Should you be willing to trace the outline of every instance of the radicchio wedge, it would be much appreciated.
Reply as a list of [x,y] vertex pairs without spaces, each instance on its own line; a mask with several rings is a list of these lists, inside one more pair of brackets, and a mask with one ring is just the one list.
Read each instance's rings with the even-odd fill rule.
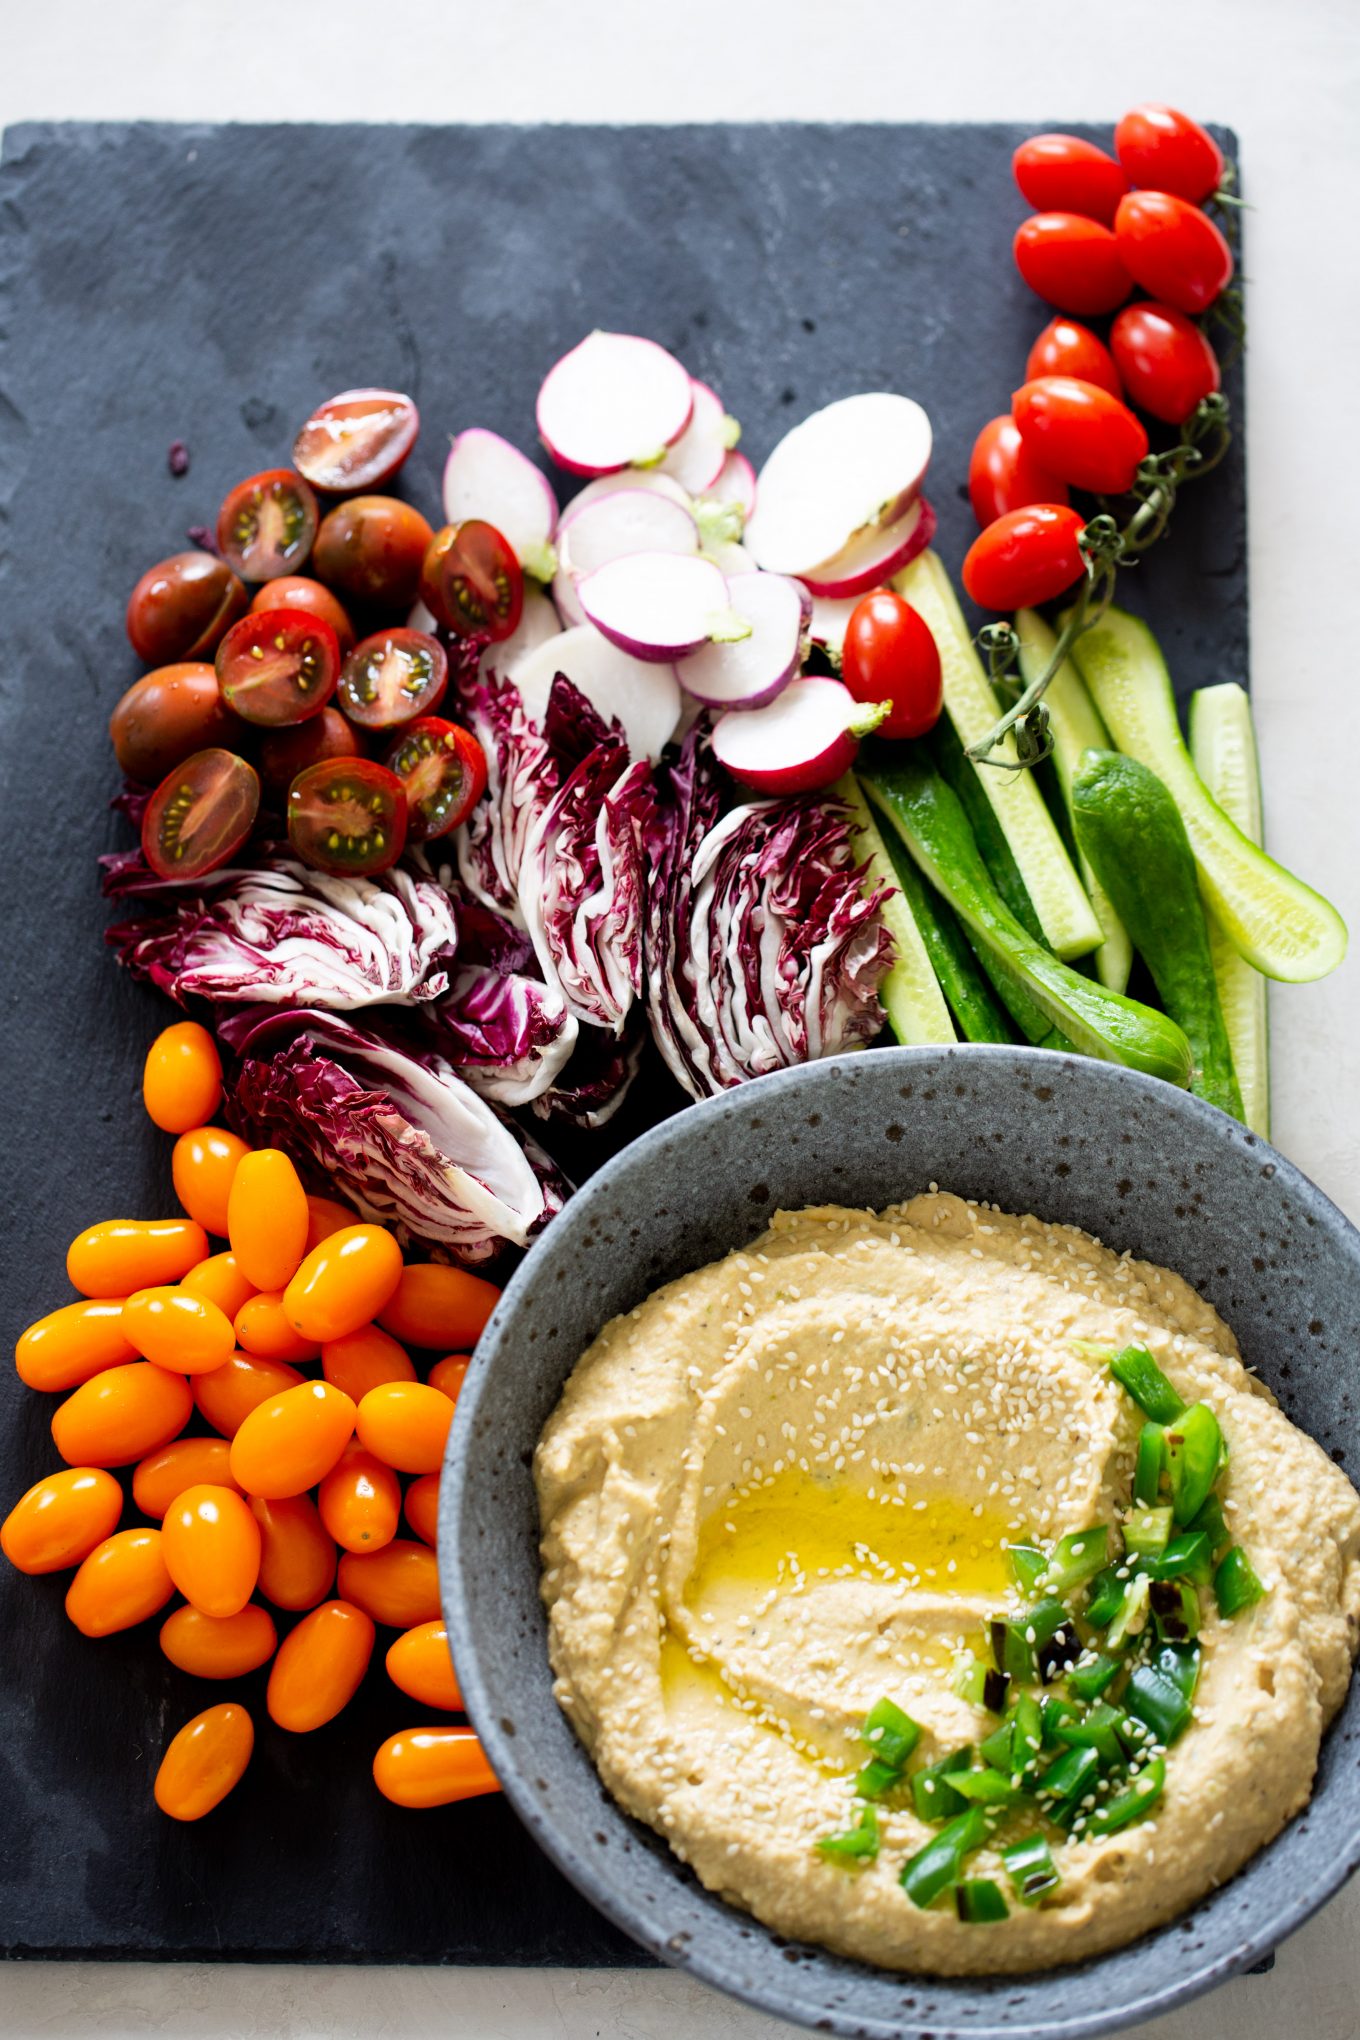
[[460,1077],[481,1096],[509,1109],[535,1101],[554,1085],[578,1043],[579,1027],[560,990],[536,977],[474,963],[454,969],[447,994],[421,1016],[432,1045],[448,1058]]
[[474,899],[523,927],[519,903],[519,882],[525,847],[538,815],[556,791],[561,776],[546,737],[529,715],[516,684],[490,673],[459,689],[464,716],[487,758],[488,782],[484,794],[457,833],[457,858],[461,880]]
[[534,1098],[530,1109],[540,1120],[561,1122],[590,1131],[606,1124],[622,1105],[638,1073],[647,1032],[645,1024],[639,1021],[640,1007],[634,1008],[621,1038],[594,1027],[582,1029],[576,1051],[554,1086]]

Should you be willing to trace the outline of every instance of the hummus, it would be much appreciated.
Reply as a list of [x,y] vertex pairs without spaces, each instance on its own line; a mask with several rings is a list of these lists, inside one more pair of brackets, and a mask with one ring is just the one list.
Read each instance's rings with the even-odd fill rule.
[[[882,1966],[947,1973],[1024,1970],[1089,1957],[1167,1921],[1235,1872],[1308,1801],[1322,1734],[1344,1697],[1360,1630],[1360,1496],[1320,1448],[1286,1420],[1213,1310],[1177,1274],[1112,1253],[1086,1234],[932,1192],[878,1215],[828,1206],[780,1215],[754,1246],[670,1284],[605,1329],[577,1365],[536,1451],[546,1600],[557,1697],[619,1804],[658,1831],[707,1887],[779,1931]],[[904,1862],[940,1831],[919,1818],[909,1789],[877,1803],[878,1855],[858,1863],[826,1859],[818,1841],[856,1826],[865,1714],[886,1696],[922,1727],[909,1772],[988,1736],[999,1718],[960,1693],[967,1651],[990,1664],[989,1622],[1027,1609],[1006,1549],[1108,1524],[1116,1555],[1144,1415],[1103,1364],[1107,1351],[1145,1346],[1185,1401],[1211,1405],[1231,1452],[1215,1493],[1266,1592],[1229,1620],[1200,1586],[1200,1668],[1191,1723],[1166,1752],[1164,1792],[1150,1812],[1116,1833],[1074,1839],[1027,1807],[994,1820],[961,1875],[994,1881],[1009,1905],[1005,1919],[964,1922],[949,1897],[918,1907],[898,1880]],[[1010,1839],[1045,1833],[1061,1879],[1037,1904],[1020,1904],[999,1853]]]

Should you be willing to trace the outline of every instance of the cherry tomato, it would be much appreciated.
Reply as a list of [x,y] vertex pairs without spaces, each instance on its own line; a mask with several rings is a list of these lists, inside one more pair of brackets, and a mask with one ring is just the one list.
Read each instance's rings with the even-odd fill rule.
[[233,626],[218,647],[215,664],[220,692],[227,706],[247,723],[270,728],[297,726],[320,712],[334,691],[341,664],[338,639],[328,623],[296,609],[252,612]]
[[305,614],[328,624],[335,633],[342,658],[353,648],[356,635],[353,624],[346,610],[334,594],[319,581],[302,576],[285,576],[267,582],[256,590],[250,605],[251,611],[290,610]]
[[345,391],[317,407],[300,430],[293,444],[292,457],[297,468],[317,489],[333,493],[375,488],[397,472],[414,446],[419,427],[419,413],[411,397],[391,390],[367,388]]
[[379,1225],[355,1225],[335,1234],[306,1256],[284,1293],[284,1310],[291,1325],[301,1337],[319,1342],[334,1340],[366,1326],[394,1292],[403,1268],[401,1248],[391,1234]]
[[271,732],[260,746],[260,771],[265,782],[274,792],[283,793],[297,776],[310,766],[332,759],[350,759],[364,756],[363,746],[358,734],[339,710],[327,704],[320,713],[301,724]]
[[288,794],[287,825],[290,844],[303,862],[316,869],[341,876],[372,875],[391,868],[405,847],[408,821],[406,792],[400,779],[387,768],[364,759],[323,761],[304,770],[294,781]]
[[255,474],[236,486],[226,497],[218,514],[216,534],[220,550],[230,567],[245,581],[258,583],[297,573],[306,560],[317,534],[319,513],[316,499],[308,483],[290,469],[276,469]]
[[1013,176],[1024,198],[1040,213],[1060,212],[1080,215],[1110,225],[1121,195],[1129,188],[1129,178],[1119,163],[1092,142],[1061,133],[1044,133],[1031,138],[1017,148],[1013,157]]
[[198,1678],[223,1679],[243,1677],[269,1661],[277,1646],[277,1629],[267,1610],[255,1604],[248,1604],[233,1615],[219,1618],[206,1615],[192,1605],[181,1606],[167,1617],[160,1631],[160,1646],[167,1659],[179,1669]]
[[69,1304],[45,1316],[26,1329],[15,1345],[15,1363],[20,1379],[31,1388],[44,1391],[58,1391],[76,1387],[110,1367],[135,1360],[138,1354],[122,1330],[122,1300],[110,1298]]
[[0,1550],[17,1569],[34,1576],[78,1565],[115,1530],[122,1510],[123,1491],[111,1474],[99,1468],[75,1467],[46,1476],[19,1498],[0,1527]]
[[440,1474],[430,1473],[413,1480],[407,1490],[404,1500],[403,1509],[407,1522],[416,1535],[432,1547],[437,1545],[439,1487]]
[[339,1715],[358,1689],[368,1668],[375,1638],[374,1622],[366,1612],[342,1599],[324,1602],[297,1624],[280,1646],[268,1683],[266,1703],[270,1718],[279,1726],[296,1734],[315,1730]]
[[411,723],[387,755],[386,763],[405,786],[408,805],[408,840],[417,842],[447,835],[466,819],[487,785],[487,763],[479,741],[463,727],[432,715]]
[[1198,204],[1221,187],[1225,165],[1222,150],[1204,128],[1184,114],[1166,105],[1148,102],[1126,113],[1115,128],[1115,147],[1121,166],[1133,184],[1157,191],[1171,193]]
[[236,1345],[232,1323],[216,1304],[176,1286],[160,1286],[134,1292],[123,1305],[123,1331],[141,1355],[155,1365],[177,1374],[202,1375],[226,1363]]
[[161,1530],[143,1527],[117,1531],[100,1542],[84,1559],[69,1586],[65,1602],[66,1613],[75,1626],[87,1637],[102,1637],[133,1626],[156,1614],[174,1594],[174,1586],[164,1561]]
[[73,1241],[66,1256],[66,1271],[72,1286],[87,1297],[122,1298],[136,1289],[177,1282],[209,1254],[208,1238],[202,1227],[190,1220],[146,1221],[111,1220],[89,1227]]
[[242,1273],[261,1291],[283,1290],[303,1259],[309,1220],[306,1197],[292,1161],[278,1148],[263,1148],[242,1157],[233,1176],[228,1201],[228,1238]]
[[394,1472],[352,1441],[340,1460],[319,1485],[318,1506],[325,1528],[345,1551],[370,1552],[382,1548],[394,1538],[400,1519],[402,1500],[400,1484]]
[[149,569],[137,583],[129,600],[126,618],[127,634],[136,653],[147,663],[161,668],[175,661],[192,661],[210,657],[227,629],[247,609],[248,593],[227,562],[202,550],[176,554]]
[[445,1356],[431,1368],[427,1377],[429,1385],[438,1389],[456,1403],[462,1388],[470,1362],[471,1355],[456,1354]]
[[422,1474],[437,1471],[443,1462],[444,1448],[454,1411],[454,1402],[437,1389],[417,1382],[394,1382],[370,1390],[358,1407],[356,1426],[362,1444],[386,1464],[406,1473]]
[[1017,231],[1014,243],[1015,262],[1027,285],[1039,295],[1064,310],[1085,315],[1112,311],[1128,297],[1132,285],[1112,232],[1106,226],[1070,212],[1048,212],[1030,216]]
[[204,1484],[234,1488],[229,1465],[229,1445],[224,1438],[190,1437],[179,1439],[140,1461],[134,1470],[132,1479],[133,1499],[143,1514],[157,1520],[163,1519],[169,1506],[185,1491]]
[[523,573],[516,555],[504,536],[490,523],[471,518],[457,525],[447,525],[433,538],[425,555],[420,581],[420,596],[437,620],[454,635],[484,637],[493,642],[504,641],[518,627],[523,607]]
[[358,1223],[358,1215],[348,1206],[338,1201],[324,1196],[308,1193],[307,1200],[309,1219],[306,1250],[309,1254],[325,1237]]
[[1027,449],[1013,418],[1008,414],[992,419],[980,432],[971,456],[969,474],[970,500],[979,525],[984,528],[1006,512],[1036,503],[1065,504],[1069,501],[1067,486],[1041,465],[1033,449]]
[[378,495],[353,497],[329,511],[317,532],[313,564],[316,575],[332,589],[357,602],[403,611],[412,605],[419,589],[422,565],[433,535],[428,522],[411,506],[397,499]]
[[193,1398],[185,1377],[140,1360],[104,1370],[80,1386],[57,1408],[50,1424],[59,1455],[71,1466],[112,1467],[131,1464],[169,1442],[183,1430],[193,1409]]
[[388,1674],[400,1690],[423,1705],[453,1711],[462,1711],[463,1701],[450,1655],[447,1628],[443,1621],[436,1619],[408,1630],[390,1645],[385,1660]]
[[366,1325],[355,1331],[322,1344],[322,1361],[325,1378],[346,1393],[358,1404],[371,1388],[395,1381],[415,1381],[415,1367],[399,1343],[376,1325]]
[[163,1520],[162,1551],[166,1566],[177,1589],[201,1614],[220,1619],[240,1613],[253,1593],[260,1569],[261,1530],[234,1482],[232,1487],[200,1484],[187,1489],[172,1502]]
[[234,1133],[200,1122],[208,1116],[206,1112],[191,1120],[189,1130],[182,1130],[172,1153],[172,1179],[176,1195],[185,1211],[207,1231],[220,1237],[226,1236],[228,1198],[237,1167],[249,1150],[247,1144]]
[[251,1495],[270,1500],[291,1498],[318,1484],[339,1459],[355,1428],[356,1407],[348,1396],[324,1381],[307,1381],[259,1405],[243,1420],[232,1441],[230,1465],[235,1479]]
[[[188,1273],[181,1286],[188,1291],[216,1304],[233,1322],[243,1306],[255,1292],[240,1270],[233,1255],[228,1251],[211,1256]],[[223,1211],[221,1231],[225,1234],[225,1213]]]
[[144,813],[141,835],[144,858],[159,877],[186,883],[227,862],[247,840],[258,814],[260,793],[258,777],[253,767],[238,755],[219,748],[200,750],[167,775],[153,794]]
[[447,687],[448,657],[437,640],[417,630],[403,628],[379,632],[362,640],[346,658],[339,680],[339,705],[351,721],[366,729],[387,730],[399,727],[437,707]]
[[220,1056],[213,1038],[202,1025],[188,1020],[166,1027],[153,1041],[145,1059],[143,1075],[143,1100],[149,1116],[160,1129],[179,1135],[201,1125],[218,1109],[222,1093]]
[[242,1350],[256,1357],[287,1362],[296,1365],[310,1362],[320,1357],[319,1343],[301,1337],[291,1325],[284,1308],[284,1290],[258,1292],[246,1300],[234,1320],[236,1337]]
[[1176,308],[1141,300],[1118,313],[1111,330],[1111,344],[1132,400],[1153,416],[1172,425],[1183,425],[1204,397],[1220,389],[1220,369],[1214,349],[1201,329]]
[[[1124,394],[1115,362],[1109,350],[1096,334],[1076,320],[1060,316],[1051,320],[1033,343],[1026,361],[1025,380],[1032,381],[1044,376],[1065,375],[1091,383],[1120,399]],[[1066,500],[1056,498],[1034,500]]]
[[977,537],[965,558],[962,577],[969,596],[981,607],[1004,611],[1039,605],[1056,597],[1077,581],[1086,570],[1077,541],[1085,520],[1068,506],[1036,505],[1005,513]]
[[193,1396],[201,1415],[224,1437],[230,1439],[253,1410],[304,1380],[296,1368],[283,1362],[237,1352],[220,1368],[193,1380]]
[[337,1578],[339,1595],[363,1609],[377,1622],[404,1630],[441,1615],[436,1554],[426,1544],[403,1539],[394,1539],[374,1553],[345,1552],[340,1559]]
[[173,1738],[163,1757],[154,1782],[155,1803],[165,1815],[183,1822],[195,1821],[213,1810],[239,1782],[249,1763],[254,1743],[254,1729],[249,1713],[240,1703],[228,1702],[213,1706],[192,1718]]
[[1234,276],[1234,257],[1225,237],[1208,216],[1183,198],[1159,190],[1130,192],[1120,203],[1114,228],[1120,257],[1129,274],[1154,298],[1187,314],[1200,314],[1211,305]]
[[192,662],[164,666],[142,677],[124,693],[109,719],[110,736],[119,766],[128,777],[153,785],[199,749],[232,746],[240,727],[221,700],[214,666]]
[[294,1497],[270,1500],[249,1497],[250,1509],[261,1529],[262,1543],[259,1592],[276,1607],[288,1611],[306,1610],[316,1606],[330,1594],[336,1575],[337,1551],[333,1541],[325,1530],[314,1502],[306,1494]]
[[414,1809],[437,1807],[500,1790],[476,1733],[470,1728],[429,1727],[406,1730],[386,1739],[374,1758],[374,1778],[380,1792],[398,1806]]
[[1052,376],[1027,383],[1013,394],[1012,412],[1022,437],[1045,465],[1071,485],[1098,493],[1122,494],[1132,486],[1140,462],[1149,451],[1146,428],[1123,402],[1098,387],[1069,377]]
[[497,1286],[464,1270],[431,1263],[407,1266],[392,1297],[379,1314],[380,1325],[405,1344],[449,1350],[473,1348],[501,1295]]
[[865,594],[853,609],[845,633],[841,679],[854,699],[863,703],[890,702],[890,712],[878,731],[885,739],[922,737],[937,722],[943,702],[941,662],[935,639],[924,619],[905,599],[888,588],[881,588]]

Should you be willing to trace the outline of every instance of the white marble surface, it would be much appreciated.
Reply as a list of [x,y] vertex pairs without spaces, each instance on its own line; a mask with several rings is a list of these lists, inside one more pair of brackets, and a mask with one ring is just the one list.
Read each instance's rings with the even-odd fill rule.
[[[1360,306],[1354,195],[1360,176],[1360,9],[1340,0],[1148,0],[1072,10],[988,0],[562,0],[411,0],[387,14],[367,0],[114,0],[0,0],[0,124],[27,118],[565,120],[1111,118],[1138,98],[1164,98],[1238,127],[1253,206],[1247,225],[1251,332],[1249,380],[1254,695],[1263,743],[1269,841],[1285,860],[1320,883],[1360,926],[1360,845],[1351,780],[1360,751],[1360,681],[1346,636],[1355,571],[1355,447],[1360,441],[1360,385],[1354,369]],[[770,2040],[791,2030],[671,1974],[59,1965],[0,1970],[0,2031],[9,2036],[183,2035],[208,2040],[307,2034],[495,2040]],[[1281,988],[1273,997],[1276,1142],[1352,1214],[1360,1213],[1360,1008],[1354,962],[1320,987]],[[1234,1982],[1203,2003],[1139,2031],[1162,2040],[1353,2040],[1360,2031],[1360,1884],[1283,1947],[1273,1975]]]

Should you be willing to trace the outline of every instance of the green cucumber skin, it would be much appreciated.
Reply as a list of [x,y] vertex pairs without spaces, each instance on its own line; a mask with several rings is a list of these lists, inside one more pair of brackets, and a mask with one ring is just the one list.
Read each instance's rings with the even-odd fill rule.
[[1005,967],[1021,975],[1029,992],[1081,1053],[1126,1065],[1186,1089],[1193,1068],[1190,1046],[1181,1029],[1169,1018],[1080,976],[1036,942],[1015,919],[995,891],[957,798],[919,750],[890,762],[861,762],[860,775],[866,790],[897,827],[919,865],[970,930]]
[[976,769],[966,752],[952,724],[942,717],[928,740],[935,766],[959,800],[993,884],[1010,911],[1032,937],[1050,947],[1010,845],[996,813],[983,788]]
[[1181,814],[1171,793],[1148,767],[1116,752],[1088,750],[1071,784],[1078,841],[1150,971],[1168,1013],[1182,1028],[1195,1056],[1191,1090],[1239,1121],[1245,1117],[1217,989],[1194,857]]
[[950,910],[926,883],[895,827],[887,830],[883,838],[897,884],[914,919],[951,1012],[965,1041],[1009,1044],[1015,1039],[964,936]]
[[958,1037],[909,899],[901,896],[890,845],[881,832],[877,820],[852,775],[846,773],[833,790],[848,808],[854,854],[867,868],[861,885],[867,897],[881,885],[887,891],[879,910],[897,949],[897,956],[879,988],[879,997],[895,1037],[906,1046],[953,1042]]
[[[1258,846],[1263,842],[1263,818],[1259,763],[1251,710],[1245,690],[1230,681],[1198,690],[1191,696],[1189,712],[1189,751],[1208,789],[1230,819]],[[1270,1135],[1269,1022],[1267,980],[1234,947],[1210,911],[1208,917],[1211,955],[1248,1127],[1266,1140]]]

